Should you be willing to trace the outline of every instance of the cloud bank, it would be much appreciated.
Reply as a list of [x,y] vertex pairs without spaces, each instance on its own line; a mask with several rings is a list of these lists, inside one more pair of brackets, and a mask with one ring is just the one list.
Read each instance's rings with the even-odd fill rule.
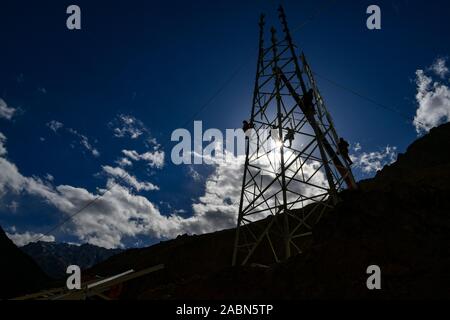
[[8,233],[7,231],[6,235],[13,241],[15,245],[19,247],[24,246],[38,238],[40,238],[40,241],[47,242],[53,242],[55,241],[55,237],[50,235],[50,236],[45,235],[40,233],[36,233],[30,232],[26,231],[28,232],[20,233]]
[[420,69],[416,71],[416,77],[415,81],[417,89],[416,97],[417,105],[416,114],[413,121],[416,131],[420,135],[426,133],[432,128],[446,122],[450,121],[450,88],[448,85],[448,80],[445,80],[446,75],[448,75],[449,71],[446,65],[446,59],[441,58],[436,60],[428,70],[441,79],[435,81],[432,75]]
[[366,152],[362,151],[361,143],[357,143],[353,149],[355,153],[350,155],[351,159],[354,163],[354,168],[360,169],[362,173],[367,175],[372,174],[382,169],[386,165],[388,165],[396,161],[397,157],[397,147],[386,146],[378,151]]
[[[148,199],[135,193],[144,190],[157,190],[156,186],[148,182],[141,182],[118,167],[103,166],[103,170],[108,177],[105,187],[92,192],[84,188],[67,185],[53,185],[51,180],[34,177],[29,177],[22,175],[16,165],[6,158],[7,152],[5,145],[6,137],[0,133],[0,202],[7,192],[15,195],[26,194],[42,199],[45,203],[58,209],[62,215],[61,219],[65,219],[84,207],[87,208],[72,218],[60,231],[76,236],[82,242],[86,242],[107,248],[124,247],[124,240],[128,237],[135,237],[141,235],[162,239],[172,238],[184,233],[204,233],[235,226],[237,212],[236,205],[230,205],[230,201],[235,203],[239,193],[237,186],[240,185],[240,178],[242,159],[238,159],[232,164],[217,165],[214,173],[207,179],[205,195],[198,200],[193,206],[194,214],[188,218],[183,218],[176,212],[167,216],[162,214],[157,206]],[[23,244],[41,237],[46,240],[53,241],[54,235],[36,234],[26,231],[21,233],[15,233],[10,235],[16,243]],[[117,183],[118,175],[129,176]]]

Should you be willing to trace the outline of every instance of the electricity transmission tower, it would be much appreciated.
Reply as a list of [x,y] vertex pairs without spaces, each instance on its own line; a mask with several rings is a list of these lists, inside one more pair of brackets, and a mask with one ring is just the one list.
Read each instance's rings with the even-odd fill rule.
[[270,29],[270,40],[267,45],[264,35],[264,14],[260,17],[259,52],[250,122],[251,129],[246,132],[246,157],[239,208],[238,222],[234,245],[233,264],[246,264],[250,262],[273,263],[289,258],[293,254],[302,252],[302,247],[307,243],[313,227],[328,208],[332,208],[338,201],[338,192],[346,186],[351,189],[357,188],[350,167],[338,150],[338,136],[335,130],[332,119],[319,92],[310,67],[303,53],[298,56],[297,49],[293,43],[283,8],[278,9],[283,33],[279,41],[275,28]]

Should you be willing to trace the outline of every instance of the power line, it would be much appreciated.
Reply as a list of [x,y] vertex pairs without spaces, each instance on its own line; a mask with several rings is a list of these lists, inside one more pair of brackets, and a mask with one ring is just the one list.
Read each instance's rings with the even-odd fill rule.
[[294,33],[302,28],[307,24],[313,20],[318,16],[331,7],[331,5],[333,5],[336,0],[330,0],[322,3],[322,4],[316,12],[305,20],[303,23],[296,27],[291,30],[292,33]]
[[[58,229],[63,225],[71,220],[76,216],[93,205],[102,198],[116,186],[126,178],[131,176],[126,171],[124,174],[119,176],[105,189],[103,193],[98,195],[65,219],[43,234],[36,238],[35,242],[39,241],[44,237],[48,235],[52,232]],[[238,66],[232,74],[225,81],[203,105],[196,111],[194,113],[182,126],[183,127],[189,124],[193,120],[201,113],[213,102],[216,97],[220,95],[223,91],[232,81],[239,73],[251,60],[246,60],[242,64]],[[320,9],[308,18],[300,25],[294,28],[292,32],[298,31],[314,19],[323,12],[331,6],[329,5],[335,2],[335,0],[329,0],[324,2]],[[161,150],[168,144],[169,140],[160,146]]]
[[[415,119],[411,116],[401,112],[395,108],[384,104],[377,101],[353,89],[339,83],[326,77],[321,75],[316,72],[313,72],[316,76],[322,79],[339,88],[349,92],[356,96],[357,96],[375,105],[398,115],[409,121],[413,120]],[[415,120],[418,124],[424,125],[422,122]]]

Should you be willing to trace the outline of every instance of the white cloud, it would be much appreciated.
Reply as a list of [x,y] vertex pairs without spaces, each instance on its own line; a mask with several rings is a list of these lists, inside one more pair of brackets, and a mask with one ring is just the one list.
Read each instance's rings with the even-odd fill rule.
[[[67,132],[68,132],[78,138],[80,145],[88,151],[95,157],[99,157],[100,156],[100,152],[91,144],[87,136],[84,135],[80,133],[76,130],[71,128],[67,128]],[[64,124],[58,121],[54,120],[52,120],[46,124],[52,131],[56,133],[59,130],[64,127]],[[45,139],[43,140],[40,141],[45,141]]]
[[0,180],[0,197],[4,195],[8,190],[18,194],[21,191],[26,180],[18,171],[17,167],[4,158],[0,156],[0,173],[1,171]]
[[429,69],[430,70],[432,71],[441,78],[444,79],[449,72],[449,70],[447,66],[446,67],[447,58],[444,58],[440,57],[442,58],[437,58]]
[[396,161],[397,155],[397,148],[395,147],[386,146],[385,148],[379,151],[373,152],[362,152],[358,154],[350,155],[355,167],[360,169],[363,173],[367,174],[371,174],[382,169],[386,165],[390,164]]
[[20,233],[14,233],[12,234],[7,232],[6,235],[13,241],[16,246],[21,247],[26,245],[31,242],[35,241],[36,239],[40,238],[40,241],[47,242],[54,242],[55,240],[54,236],[48,236],[40,233],[36,233],[30,232],[26,231],[28,232]]
[[138,152],[134,150],[122,150],[122,153],[127,157],[135,161],[138,161],[140,158],[140,156]]
[[113,121],[109,125],[113,128],[114,136],[119,138],[128,137],[132,139],[136,139],[148,131],[143,123],[135,117],[128,115],[121,114]]
[[164,164],[165,153],[162,151],[155,151],[153,152],[146,152],[140,155],[140,159],[147,162],[147,164],[151,167],[162,168]]
[[197,182],[202,180],[202,176],[194,169],[192,165],[191,164],[188,168],[188,174],[193,180]]
[[[419,135],[427,132],[432,128],[446,122],[450,121],[450,89],[448,85],[437,81],[433,81],[432,77],[425,74],[424,70],[416,70],[416,80],[417,90],[416,99],[418,106],[413,122],[417,132]],[[448,70],[445,66],[445,60],[441,62],[438,58],[439,63],[435,63],[433,68],[434,72],[441,76],[446,74]]]
[[52,131],[56,133],[56,132],[64,126],[64,124],[58,121],[54,120],[51,121],[46,124]]
[[154,150],[158,150],[161,146],[158,142],[156,138],[152,137],[148,137],[145,142],[145,145],[148,147],[153,147]]
[[146,161],[151,168],[156,168],[161,169],[164,165],[165,152],[160,150],[161,146],[154,137],[151,136],[149,131],[142,121],[130,115],[120,114],[107,125],[114,130],[114,136],[119,138],[128,137],[132,139],[136,139],[142,136],[144,144],[148,148],[152,148],[153,152],[147,152],[140,154],[134,150],[122,150],[122,153],[129,159],[123,158],[115,162],[123,167],[133,165],[129,160],[138,161]]
[[205,180],[205,191],[204,195],[200,197],[198,202],[193,204],[194,216],[184,221],[185,228],[194,233],[201,233],[210,232],[222,229],[231,228],[236,226],[238,211],[238,207],[242,182],[243,167],[245,160],[245,156],[233,157],[228,157],[227,161],[217,161],[215,165],[215,171]]
[[138,181],[136,177],[131,175],[123,169],[119,167],[103,166],[102,167],[103,171],[109,175],[111,177],[116,179],[120,181],[124,181],[125,182],[132,187],[137,191],[139,191],[143,190],[148,191],[159,190],[159,187],[152,184],[153,183],[147,182],[142,182]]
[[123,167],[132,166],[133,164],[130,160],[125,157],[123,157],[118,160],[116,160],[116,163],[121,167]]
[[[130,190],[120,185],[111,188],[112,181],[109,181],[107,185],[111,190],[81,213],[73,218],[74,233],[78,236],[81,241],[85,241],[108,248],[122,245],[123,237],[133,237],[139,235],[147,235],[151,237],[162,238],[168,237],[169,238],[176,236],[180,230],[180,218],[176,215],[168,217],[161,215],[159,211],[147,198],[132,194]],[[84,189],[67,186],[57,187],[62,197],[69,200],[74,208],[78,208],[94,200],[97,196],[88,192]],[[101,193],[105,190],[99,190]]]
[[4,118],[8,120],[11,120],[14,115],[14,114],[16,111],[16,109],[8,106],[4,100],[0,98],[0,118]]
[[361,150],[362,148],[360,143],[358,142],[354,145],[353,149],[356,153],[357,152]]
[[133,150],[122,150],[122,153],[127,157],[135,161],[140,161],[138,160],[146,161],[149,166],[153,168],[156,168],[161,169],[164,165],[165,154],[164,151],[157,150],[157,151],[150,152],[146,152],[140,155],[137,151]]
[[72,134],[79,138],[79,141],[81,145],[82,146],[91,153],[94,157],[98,157],[100,156],[100,152],[94,147],[91,144],[86,136],[71,128],[69,128],[68,131]]

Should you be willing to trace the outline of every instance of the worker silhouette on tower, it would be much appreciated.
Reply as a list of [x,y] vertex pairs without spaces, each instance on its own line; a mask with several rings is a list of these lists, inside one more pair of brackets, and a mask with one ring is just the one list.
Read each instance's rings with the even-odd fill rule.
[[349,155],[349,144],[345,139],[341,137],[339,140],[338,145],[338,154],[340,153],[343,157],[351,166],[353,163]]
[[313,101],[314,97],[314,93],[313,89],[309,89],[306,94],[305,93],[302,99],[305,110],[305,113],[308,115],[313,115],[314,113],[314,105]]
[[287,133],[284,140],[284,144],[287,141],[289,141],[289,146],[291,149],[292,145],[292,142],[295,138],[295,133],[294,129],[293,129],[289,127],[288,129],[287,127]]

